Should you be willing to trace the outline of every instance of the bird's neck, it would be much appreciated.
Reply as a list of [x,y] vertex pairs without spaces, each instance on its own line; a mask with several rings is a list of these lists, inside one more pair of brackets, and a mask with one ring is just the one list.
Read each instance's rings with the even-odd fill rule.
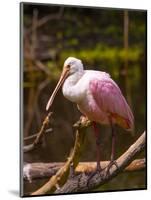
[[80,79],[81,79],[84,74],[84,70],[82,70],[80,71],[75,73],[69,76],[65,81],[62,89],[63,91],[63,95],[68,99],[73,102],[79,103],[78,102],[80,97],[79,96],[79,89],[76,87],[78,87],[78,83]]
[[82,70],[77,72],[73,74],[72,74],[67,78],[65,82],[66,82],[66,85],[67,83],[69,87],[72,87],[76,85],[79,80],[80,80],[84,73],[84,70]]

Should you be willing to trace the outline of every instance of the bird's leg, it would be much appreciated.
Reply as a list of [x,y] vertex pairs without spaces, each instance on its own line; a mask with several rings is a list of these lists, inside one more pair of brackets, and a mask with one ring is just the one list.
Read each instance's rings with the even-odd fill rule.
[[87,187],[89,184],[90,180],[97,172],[101,172],[102,170],[100,163],[100,144],[99,135],[99,131],[98,130],[95,122],[92,122],[93,127],[95,135],[96,141],[96,147],[97,161],[96,170],[92,172],[91,173],[89,177],[87,183]]
[[115,149],[116,139],[116,135],[113,123],[111,118],[108,120],[110,121],[111,129],[111,142],[112,140],[111,149],[111,157],[109,165],[107,167],[107,176],[109,173],[109,171],[113,164],[114,165],[118,168],[118,166],[115,160]]
[[115,150],[116,136],[114,126],[112,122],[112,119],[110,123],[111,125],[111,142],[112,140],[111,149],[111,161],[114,161],[115,159]]
[[98,130],[95,122],[93,122],[93,127],[96,139],[96,148],[97,160],[97,164],[96,169],[97,171],[101,171],[102,169],[100,163],[100,146],[99,131]]

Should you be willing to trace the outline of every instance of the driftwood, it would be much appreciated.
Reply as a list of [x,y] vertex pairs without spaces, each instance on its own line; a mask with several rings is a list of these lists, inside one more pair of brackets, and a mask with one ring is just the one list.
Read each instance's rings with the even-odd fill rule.
[[[33,179],[46,178],[50,177],[54,175],[55,175],[58,170],[66,164],[63,162],[55,162],[53,163],[28,163],[24,165],[23,171],[23,175],[24,179],[30,181],[30,183]],[[123,171],[124,172],[130,172],[144,170],[144,169],[146,166],[146,162],[145,158],[141,159],[137,159],[131,162]],[[90,173],[94,171],[96,167],[96,162],[79,162],[79,163],[75,170],[75,174],[84,173]],[[109,161],[102,161],[101,164],[102,168],[106,168],[109,163]]]
[[144,132],[133,145],[131,145],[127,151],[121,156],[116,160],[116,161],[118,168],[114,165],[109,169],[109,173],[105,173],[107,172],[107,167],[100,172],[98,172],[93,176],[91,178],[91,174],[82,173],[76,176],[69,178],[65,185],[61,188],[59,188],[55,191],[56,195],[58,193],[67,193],[84,192],[89,191],[97,187],[102,185],[107,182],[111,179],[119,174],[124,168],[128,166],[140,152],[144,149],[146,141],[145,132]]
[[79,162],[79,159],[81,154],[84,141],[86,128],[91,125],[91,122],[89,121],[84,117],[82,117],[74,126],[76,129],[76,138],[74,147],[72,151],[67,160],[62,167],[60,165],[60,167],[56,174],[52,176],[46,184],[44,184],[41,188],[30,194],[33,195],[39,195],[57,193],[68,193],[83,192],[94,189],[98,186],[103,184],[111,179],[126,168],[144,148],[146,140],[145,139],[145,132],[141,135],[139,139],[132,145],[130,147],[123,155],[116,160],[116,162],[118,166],[118,168],[114,165],[109,169],[109,173],[107,173],[107,168],[105,165],[104,168],[101,172],[97,172],[94,176],[91,176],[91,173],[87,172],[79,173],[81,174],[74,173],[75,170]]
[[43,122],[39,132],[38,133],[24,139],[24,140],[28,140],[30,137],[30,139],[35,137],[36,135],[36,137],[33,143],[28,145],[25,145],[23,148],[24,153],[26,153],[32,151],[34,149],[35,149],[36,146],[42,143],[42,140],[44,135],[47,131],[48,126],[50,122],[50,118],[52,114],[52,112],[49,112],[47,116],[45,118]]

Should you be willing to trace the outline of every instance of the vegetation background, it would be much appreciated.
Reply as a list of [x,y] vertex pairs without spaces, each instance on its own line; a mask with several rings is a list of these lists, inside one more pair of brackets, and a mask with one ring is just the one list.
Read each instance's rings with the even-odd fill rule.
[[[139,136],[146,128],[146,25],[147,15],[146,11],[117,9],[93,8],[56,6],[48,5],[24,4],[23,11],[23,27],[24,47],[23,51],[24,59],[23,75],[24,99],[24,137],[34,134],[38,131],[46,114],[45,108],[48,100],[60,76],[63,64],[65,59],[70,56],[76,57],[82,60],[86,69],[91,69],[105,71],[109,73],[119,86],[130,105],[133,111],[135,119],[135,134],[134,136],[116,126],[117,136],[117,141],[116,156],[121,155]],[[80,114],[75,105],[64,98],[60,89],[53,106],[53,131],[47,137],[43,145],[42,149],[37,149],[30,153],[24,155],[24,162],[50,162],[65,161],[74,143],[74,133],[72,128],[72,124],[79,119]],[[146,187],[146,171],[132,172],[121,174],[117,177],[97,190],[104,191],[130,189],[138,189]],[[85,146],[81,161],[96,161],[95,146],[95,140],[92,129],[90,128],[87,135]],[[99,125],[102,148],[102,160],[109,160],[110,156],[110,152],[111,136],[109,127]],[[36,189],[47,181],[46,180],[36,180],[31,183],[24,182],[25,194],[30,192]],[[145,152],[140,156],[144,157]]]

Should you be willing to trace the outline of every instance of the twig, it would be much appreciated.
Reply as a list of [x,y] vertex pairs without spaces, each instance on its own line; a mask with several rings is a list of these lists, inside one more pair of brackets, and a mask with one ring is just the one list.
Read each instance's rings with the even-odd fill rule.
[[32,144],[28,145],[27,145],[23,147],[24,153],[31,151],[39,144],[41,143],[42,139],[47,128],[49,124],[51,115],[52,115],[52,112],[49,112],[47,116],[45,118],[40,129],[40,130],[37,135],[36,138]]
[[[30,93],[30,94],[32,93],[32,95],[29,96],[33,96],[31,97],[34,98],[33,102],[32,104],[30,100],[29,101],[28,106],[30,111],[28,112],[30,112],[28,121],[27,122],[25,129],[25,134],[26,136],[28,132],[29,134],[29,128],[31,124],[33,119],[34,113],[36,111],[36,107],[38,110],[37,106],[38,108],[37,102],[40,95],[43,89],[47,86],[50,81],[51,80],[47,79],[43,81],[39,84],[37,91],[35,92],[37,93],[33,93],[32,91],[33,91],[31,88]],[[24,137],[27,138],[31,136],[29,136]],[[31,104],[32,106],[32,112],[31,109]],[[31,99],[30,97],[29,100],[30,99]]]
[[65,185],[60,189],[57,189],[55,193],[67,193],[84,192],[89,191],[97,187],[102,185],[107,182],[111,179],[119,174],[124,168],[128,166],[137,155],[144,149],[146,141],[145,132],[144,132],[133,145],[131,145],[127,151],[121,156],[116,160],[116,162],[118,166],[118,168],[114,165],[111,167],[108,174],[105,172],[107,172],[107,168],[103,169],[101,172],[97,172],[91,179],[90,176],[92,175],[84,173],[83,173],[79,175],[75,176],[67,181]]
[[57,188],[59,188],[67,181],[69,174],[70,165],[73,163],[73,168],[76,169],[74,168],[78,165],[79,159],[81,154],[84,141],[86,133],[86,129],[90,124],[91,122],[86,119],[85,117],[81,117],[80,119],[74,126],[76,129],[76,138],[74,147],[71,153],[63,167],[59,169],[59,171],[55,174],[57,175],[52,176],[49,181],[36,191],[31,194],[32,195],[40,195],[45,194],[49,192],[50,193],[54,192]]
[[[28,163],[24,165],[23,172],[23,176],[25,180],[30,180],[30,181],[34,179],[45,178],[55,175],[58,170],[66,164],[62,162],[57,162],[55,163]],[[123,171],[124,172],[131,172],[143,170],[145,168],[146,164],[145,158],[143,159],[137,159],[131,162]],[[75,170],[75,174],[84,173],[90,173],[94,171],[96,167],[96,162],[80,162],[76,168]],[[105,168],[109,163],[109,161],[102,161],[101,164],[102,168]]]
[[[31,135],[24,138],[24,142],[25,141],[31,140],[37,137],[38,133]],[[51,128],[47,129],[46,128],[45,133],[53,132],[52,131],[54,130]]]
[[25,137],[24,136],[24,141],[26,141],[36,138],[38,133],[32,135]]

